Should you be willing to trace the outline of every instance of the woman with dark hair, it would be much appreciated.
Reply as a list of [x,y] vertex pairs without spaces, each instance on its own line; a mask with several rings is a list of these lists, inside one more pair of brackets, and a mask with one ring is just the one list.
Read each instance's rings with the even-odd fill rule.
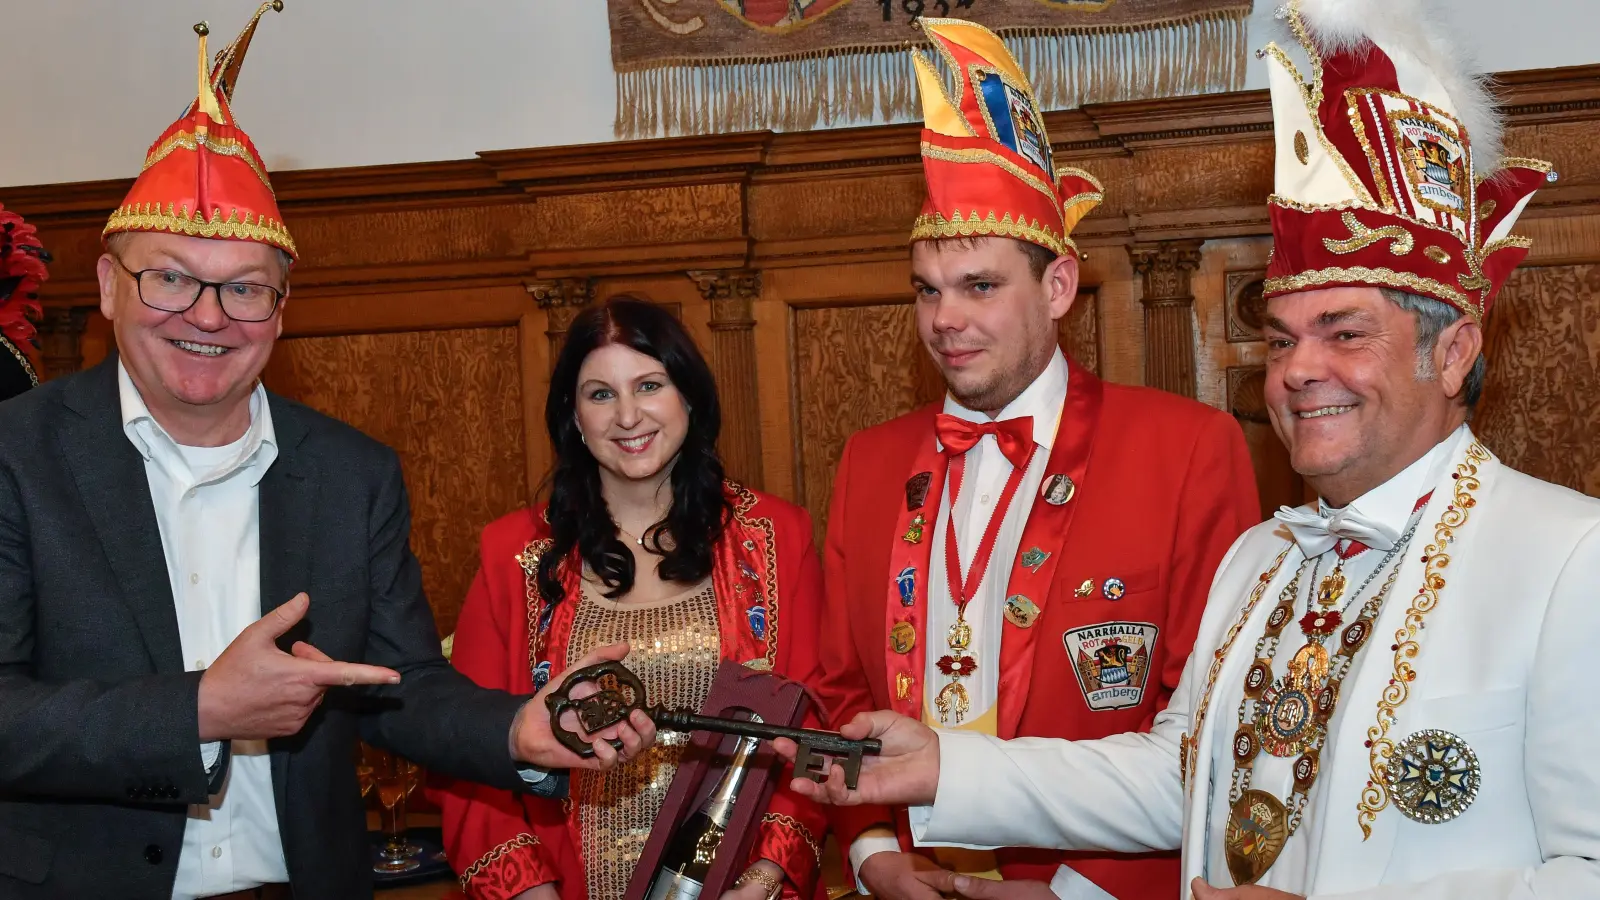
[[[552,375],[545,420],[557,456],[546,505],[513,513],[484,529],[480,570],[462,610],[452,648],[453,665],[483,686],[530,694],[598,644],[629,643],[627,665],[644,680],[651,703],[699,709],[724,658],[809,683],[815,681],[822,579],[806,511],[727,481],[715,450],[721,414],[712,374],[690,337],[671,314],[639,300],[616,299],[581,314],[573,323]],[[446,847],[469,899],[621,900],[669,786],[687,738],[663,733],[650,752],[605,773],[572,772],[571,801],[563,803],[463,783],[441,793]],[[815,890],[825,819],[816,808],[784,787],[774,794],[745,871],[728,900],[810,899]]]

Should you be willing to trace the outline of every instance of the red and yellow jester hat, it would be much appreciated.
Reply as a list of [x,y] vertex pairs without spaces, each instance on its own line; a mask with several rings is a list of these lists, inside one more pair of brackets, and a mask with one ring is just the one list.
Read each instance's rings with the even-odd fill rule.
[[983,236],[1002,236],[1038,244],[1061,256],[1076,251],[1069,232],[1102,198],[1102,185],[1089,173],[1073,168],[1056,169],[1038,105],[1029,83],[1000,39],[985,27],[965,20],[927,18],[918,21],[956,81],[959,104],[952,100],[934,63],[921,53],[913,53],[924,114],[921,149],[928,196],[913,226],[911,241]]
[[1527,253],[1530,241],[1510,231],[1537,188],[1556,177],[1548,162],[1500,158],[1500,123],[1481,81],[1465,71],[1412,0],[1290,0],[1286,10],[1288,24],[1310,59],[1309,85],[1280,47],[1266,47],[1276,134],[1275,192],[1268,202],[1275,247],[1265,283],[1266,297],[1334,286],[1394,288],[1446,302],[1480,323],[1507,277]]
[[214,65],[207,71],[207,25],[194,26],[199,36],[198,96],[189,109],[160,136],[147,153],[142,172],[104,229],[103,236],[126,232],[167,232],[197,237],[253,241],[277,247],[297,259],[296,246],[282,220],[265,167],[252,142],[235,121],[229,105],[240,67],[259,21],[268,9],[281,10],[282,0],[264,2],[238,37],[218,55]]

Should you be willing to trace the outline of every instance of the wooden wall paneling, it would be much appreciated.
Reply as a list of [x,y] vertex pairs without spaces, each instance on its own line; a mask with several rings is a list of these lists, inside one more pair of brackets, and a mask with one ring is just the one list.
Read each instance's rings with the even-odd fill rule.
[[1523,269],[1512,274],[1486,321],[1487,354],[1490,362],[1486,388],[1474,425],[1490,447],[1515,469],[1600,497],[1600,406],[1594,399],[1600,395],[1600,264]]
[[913,306],[907,301],[806,308],[795,313],[794,364],[798,389],[793,412],[800,445],[800,482],[804,505],[813,513],[819,544],[824,534],[834,469],[849,435],[938,399],[943,393],[943,379],[916,336]]
[[[1197,400],[1232,413],[1239,422],[1252,458],[1264,517],[1282,505],[1297,505],[1304,500],[1305,486],[1289,465],[1288,453],[1267,419],[1262,393],[1266,347],[1259,332],[1238,318],[1237,297],[1262,278],[1271,248],[1270,238],[1251,237],[1215,239],[1204,244],[1201,263],[1191,280],[1195,297]],[[1259,321],[1260,310],[1254,310],[1252,321]]]
[[760,434],[762,484],[767,492],[798,503],[795,473],[797,454],[791,416],[793,371],[790,364],[790,348],[792,344],[792,311],[788,305],[768,292],[757,298],[752,305],[752,316],[756,323],[752,334]]
[[1145,385],[1188,396],[1195,396],[1195,353],[1194,296],[1191,285],[1191,275],[1199,267],[1201,242],[1196,241],[1173,241],[1156,244],[1134,245],[1129,251],[1134,269],[1141,277],[1141,301],[1145,310],[1146,342]]
[[1058,323],[1058,329],[1060,344],[1064,352],[1090,371],[1099,375],[1101,371],[1101,360],[1103,356],[1103,340],[1100,328],[1099,293],[1095,287],[1081,287],[1072,307]]
[[1138,297],[1137,276],[1132,267],[1132,261],[1122,245],[1094,245],[1083,250],[1088,255],[1080,263],[1080,293],[1093,289],[1099,338],[1098,375],[1107,380],[1129,384],[1144,384],[1145,323]]
[[1246,343],[1260,341],[1266,313],[1264,293],[1265,269],[1226,272],[1224,290],[1226,325],[1226,340],[1230,343]]
[[1263,363],[1265,347],[1258,331],[1241,336],[1242,325],[1235,320],[1230,292],[1242,290],[1238,283],[1264,270],[1266,259],[1271,251],[1271,239],[1253,238],[1212,239],[1203,245],[1198,266],[1191,276],[1191,289],[1194,296],[1193,321],[1195,332],[1195,398],[1219,409],[1228,409],[1225,372],[1231,366]]
[[763,488],[763,464],[761,450],[761,424],[756,366],[753,305],[761,292],[760,272],[749,270],[696,271],[685,273],[696,285],[709,307],[708,326],[712,333],[710,361],[717,380],[722,417],[719,451],[730,477],[756,489]]
[[501,327],[286,338],[279,343],[264,377],[268,387],[350,424],[391,447],[399,454],[410,494],[412,513],[411,543],[423,565],[423,578],[441,635],[450,633],[477,566],[477,539],[484,524],[526,503],[527,490],[518,327]]
[[422,331],[452,328],[472,328],[511,325],[534,306],[526,292],[512,283],[489,287],[429,289],[426,285],[389,286],[382,292],[363,292],[340,295],[323,293],[304,296],[297,288],[284,303],[284,337],[299,337]]
[[550,355],[547,318],[543,310],[529,309],[517,321],[517,335],[520,363],[521,407],[525,473],[525,503],[530,506],[537,505],[546,476],[553,470],[553,451],[544,418],[549,385],[549,375],[553,362]]
[[526,283],[526,289],[546,317],[546,333],[549,344],[548,363],[553,367],[563,345],[567,331],[579,312],[590,304],[594,296],[594,282],[592,278],[571,277],[551,280],[535,280]]
[[51,306],[44,309],[44,316],[36,327],[43,371],[37,372],[40,382],[81,370],[84,361],[83,342],[92,308]]

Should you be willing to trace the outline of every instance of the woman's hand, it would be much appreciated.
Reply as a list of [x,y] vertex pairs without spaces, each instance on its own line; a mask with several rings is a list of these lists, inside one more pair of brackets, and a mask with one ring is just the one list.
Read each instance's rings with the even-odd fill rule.
[[[781,886],[785,877],[782,869],[776,863],[762,858],[751,865],[742,877],[743,885],[738,884],[723,894],[721,900],[765,900],[772,892],[769,885],[759,878],[759,874],[764,874]],[[758,877],[752,877],[752,873],[758,873]]]

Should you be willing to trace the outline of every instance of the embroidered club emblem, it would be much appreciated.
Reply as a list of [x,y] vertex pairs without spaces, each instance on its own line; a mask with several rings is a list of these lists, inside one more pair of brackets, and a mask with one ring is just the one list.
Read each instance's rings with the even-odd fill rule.
[[915,602],[916,580],[916,570],[914,566],[906,566],[898,575],[895,580],[902,605],[910,608]]
[[1418,113],[1405,112],[1392,115],[1391,121],[1407,170],[1406,175],[1416,200],[1425,207],[1459,216],[1465,216],[1468,173],[1466,152],[1462,143],[1452,129],[1432,118]]
[[1064,646],[1074,665],[1086,703],[1094,711],[1124,709],[1139,705],[1142,701],[1159,630],[1155,624],[1131,622],[1107,622],[1079,628],[1063,633]]

